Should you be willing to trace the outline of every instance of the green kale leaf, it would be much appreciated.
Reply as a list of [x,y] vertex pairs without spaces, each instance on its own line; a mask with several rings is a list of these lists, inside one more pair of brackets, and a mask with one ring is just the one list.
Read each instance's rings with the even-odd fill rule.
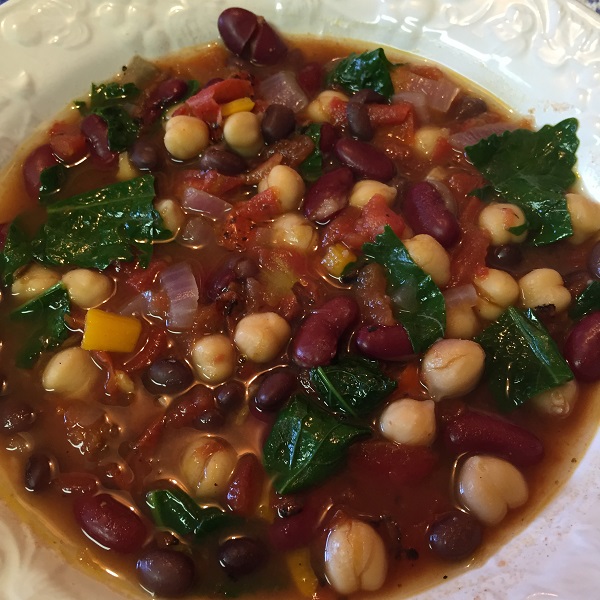
[[314,141],[314,148],[310,155],[299,165],[299,169],[302,176],[305,181],[312,182],[316,181],[322,175],[323,163],[323,155],[320,149],[321,128],[321,124],[317,123],[312,123],[302,132]]
[[593,312],[600,310],[600,281],[591,281],[588,285],[576,298],[569,312],[569,316],[576,321]]
[[112,105],[96,109],[91,112],[101,117],[106,123],[108,127],[108,144],[111,151],[116,152],[122,152],[128,149],[137,137],[140,129],[139,123],[133,119],[123,107]]
[[67,170],[64,165],[59,163],[47,168],[43,169],[40,175],[40,187],[39,189],[40,201],[45,202],[48,196],[50,196],[60,190],[66,179],[67,174]]
[[20,225],[18,220],[14,220],[11,224],[8,229],[4,247],[2,253],[0,253],[0,272],[2,277],[2,281],[5,286],[11,285],[14,280],[14,273],[20,268],[28,264],[33,259],[33,253],[30,242]]
[[486,177],[494,191],[506,202],[514,203],[524,211],[529,225],[531,242],[535,245],[545,245],[572,235],[573,231],[564,193],[575,183],[576,176],[573,171],[579,141],[576,134],[578,123],[576,119],[570,117],[554,126],[547,125],[536,131],[520,129],[489,137],[466,149],[466,154],[476,168]]
[[126,102],[132,102],[140,93],[140,89],[133,83],[127,83],[120,85],[116,82],[110,82],[98,85],[92,84],[90,95],[90,110],[101,109],[110,106],[122,105]]

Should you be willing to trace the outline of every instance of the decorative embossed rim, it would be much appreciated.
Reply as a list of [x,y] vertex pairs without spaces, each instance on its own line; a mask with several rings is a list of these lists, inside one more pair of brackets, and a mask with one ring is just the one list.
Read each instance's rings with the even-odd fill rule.
[[[341,0],[201,0],[13,0],[0,9],[0,166],[7,163],[21,140],[73,98],[86,92],[90,82],[111,77],[135,52],[151,58],[216,37],[215,18],[227,6],[244,4],[268,18],[283,31],[362,39],[410,51],[440,63],[484,87],[521,114],[531,114],[537,126],[575,115],[580,121],[581,147],[578,166],[585,189],[600,201],[600,18],[573,0]],[[600,438],[598,434],[574,475],[550,505],[528,527],[483,565],[418,596],[413,600],[435,600],[441,593],[450,600],[497,599],[596,598],[600,580],[597,564],[600,557],[600,493],[597,486],[600,474]],[[122,599],[125,592],[114,592],[69,564],[39,540],[6,506],[0,503],[0,599],[23,600],[42,595],[48,600]]]

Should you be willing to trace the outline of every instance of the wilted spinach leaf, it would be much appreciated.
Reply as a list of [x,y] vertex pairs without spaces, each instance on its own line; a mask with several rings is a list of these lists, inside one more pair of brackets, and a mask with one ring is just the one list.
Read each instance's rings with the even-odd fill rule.
[[92,112],[102,118],[106,123],[108,127],[108,144],[111,151],[118,152],[124,152],[135,140],[139,132],[140,126],[129,114],[123,107],[110,105],[106,107],[93,110]]
[[33,253],[30,242],[20,225],[18,220],[14,220],[11,224],[8,229],[4,247],[2,253],[0,253],[0,270],[2,277],[3,285],[8,286],[14,282],[14,273],[20,268],[28,264],[33,259]]
[[600,281],[591,281],[588,285],[576,298],[569,312],[569,316],[574,320],[579,320],[588,314],[600,310]]
[[90,95],[90,108],[92,111],[110,106],[121,105],[125,102],[129,102],[136,98],[140,93],[140,89],[133,83],[127,83],[120,85],[116,82],[110,82],[96,85],[92,83]]
[[323,156],[320,148],[321,128],[322,125],[318,123],[312,123],[302,132],[311,138],[315,145],[311,154],[300,164],[299,169],[304,180],[311,182],[316,181],[322,174],[323,160]]
[[64,165],[59,163],[44,169],[40,174],[40,187],[39,189],[40,201],[44,202],[48,197],[58,191],[64,183],[66,179],[66,169]]

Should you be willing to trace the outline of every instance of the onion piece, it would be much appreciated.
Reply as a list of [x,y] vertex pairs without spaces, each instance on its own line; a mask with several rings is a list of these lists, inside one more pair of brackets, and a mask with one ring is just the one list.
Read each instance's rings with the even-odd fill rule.
[[471,284],[466,284],[448,289],[443,292],[443,294],[445,301],[447,307],[465,305],[471,307],[476,305],[478,298],[476,288]]
[[453,134],[449,138],[449,143],[455,148],[462,151],[468,146],[473,145],[482,140],[494,134],[500,135],[506,131],[514,131],[519,127],[515,124],[499,123],[493,123],[491,124],[486,124],[474,127],[465,131]]
[[298,83],[293,72],[285,70],[276,73],[260,82],[258,86],[258,94],[270,104],[281,104],[291,109],[297,113],[308,105],[308,98]]
[[426,95],[421,91],[400,91],[392,96],[392,104],[402,102],[407,102],[412,105],[421,124],[429,123],[430,115]]
[[199,296],[198,286],[196,280],[189,264],[182,262],[170,266],[163,270],[160,275],[160,282],[169,300],[169,309],[166,318],[167,328],[179,330],[187,329],[192,326],[198,306]]
[[215,234],[212,224],[203,217],[198,216],[190,218],[179,234],[177,241],[181,244],[188,247],[198,249],[203,247],[215,240]]
[[135,315],[140,316],[147,315],[150,311],[149,309],[152,303],[152,292],[148,290],[141,293],[137,294],[120,308],[117,312],[121,315],[128,316],[133,316]]
[[408,90],[421,92],[426,96],[428,106],[433,109],[441,112],[446,113],[459,92],[459,88],[446,78],[442,78],[438,80],[426,78],[418,75],[413,74],[408,83]]
[[181,204],[184,210],[190,212],[200,213],[214,220],[223,220],[227,214],[233,207],[231,204],[220,198],[205,191],[192,187],[188,187],[183,191]]

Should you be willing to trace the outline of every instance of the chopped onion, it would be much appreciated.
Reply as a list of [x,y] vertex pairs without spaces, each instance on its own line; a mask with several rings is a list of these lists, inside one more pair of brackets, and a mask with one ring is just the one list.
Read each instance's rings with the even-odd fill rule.
[[177,239],[179,243],[185,246],[197,249],[204,247],[215,238],[214,230],[212,224],[202,217],[191,217],[181,231]]
[[459,150],[463,150],[468,146],[473,145],[482,140],[494,134],[500,135],[506,131],[512,131],[518,128],[518,125],[503,123],[494,123],[490,124],[486,124],[474,127],[465,131],[454,134],[449,137],[449,141],[452,146]]
[[148,290],[141,293],[137,294],[117,311],[120,315],[131,316],[137,315],[141,316],[150,313],[149,308],[152,303],[152,292]]
[[471,284],[464,285],[447,289],[443,293],[446,304],[447,307],[465,305],[472,307],[476,305],[478,297],[475,287]]
[[218,197],[207,192],[193,187],[187,187],[182,194],[182,208],[187,211],[200,213],[215,220],[223,220],[228,212],[232,209],[232,205]]
[[408,85],[408,90],[421,92],[426,96],[428,106],[433,109],[441,112],[446,113],[459,92],[459,88],[446,78],[442,78],[437,80],[427,78],[413,74]]
[[163,270],[160,275],[160,282],[169,300],[170,304],[166,321],[169,328],[178,330],[187,329],[192,326],[198,306],[199,296],[199,292],[196,280],[188,263],[181,262],[170,266]]
[[412,105],[421,124],[429,123],[430,115],[426,95],[420,91],[400,91],[392,96],[392,104],[400,102],[407,102]]
[[285,70],[276,73],[260,82],[258,89],[258,94],[270,104],[281,104],[291,109],[297,113],[308,105],[308,98],[299,85],[293,72]]

